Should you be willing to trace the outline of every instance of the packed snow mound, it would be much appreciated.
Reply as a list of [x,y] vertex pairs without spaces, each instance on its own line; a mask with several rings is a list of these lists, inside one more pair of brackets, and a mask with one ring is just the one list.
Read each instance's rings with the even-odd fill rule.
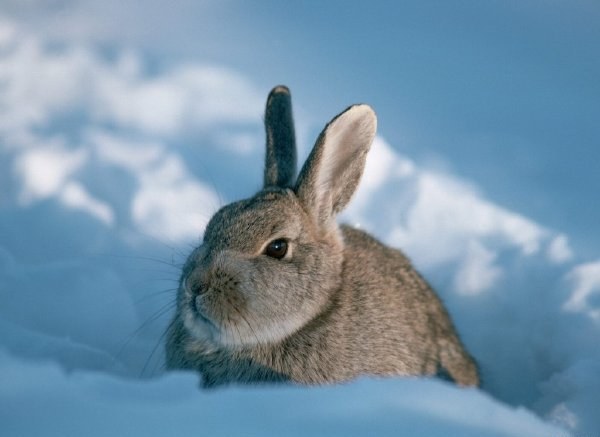
[[[344,436],[376,434],[382,436],[415,435],[440,436],[454,435],[480,437],[514,436],[565,437],[569,434],[544,423],[532,413],[522,408],[512,408],[498,403],[485,393],[469,389],[460,390],[439,381],[410,379],[382,380],[360,380],[348,385],[306,389],[288,386],[255,388],[243,387],[207,392],[198,390],[196,378],[190,374],[169,374],[149,382],[118,379],[105,374],[88,371],[67,375],[54,365],[42,362],[24,363],[0,353],[0,364],[7,381],[0,395],[0,402],[11,407],[0,410],[3,431],[10,435],[30,435],[59,436],[70,435],[103,436],[128,434],[150,436],[178,435],[313,436]],[[36,408],[35,421],[31,416],[32,405]]]
[[[151,72],[140,55],[128,51],[109,58],[84,45],[55,46],[20,30],[13,22],[0,22],[0,281],[0,371],[3,376],[1,422],[10,435],[113,434],[125,426],[147,435],[202,430],[212,435],[239,433],[269,435],[318,433],[351,435],[377,429],[377,434],[480,435],[558,435],[599,433],[600,353],[596,345],[600,332],[600,261],[577,259],[565,235],[493,203],[466,180],[421,166],[385,142],[383,125],[370,153],[362,185],[342,219],[370,231],[384,241],[405,250],[442,296],[469,350],[479,362],[483,378],[483,390],[462,390],[439,381],[419,379],[362,380],[342,386],[306,389],[285,387],[235,388],[206,393],[197,391],[197,375],[163,373],[162,335],[172,313],[179,270],[188,252],[198,243],[207,220],[223,204],[259,190],[263,163],[261,114],[266,94],[240,73],[218,65],[189,64]],[[319,127],[299,125],[301,131],[318,131]]]

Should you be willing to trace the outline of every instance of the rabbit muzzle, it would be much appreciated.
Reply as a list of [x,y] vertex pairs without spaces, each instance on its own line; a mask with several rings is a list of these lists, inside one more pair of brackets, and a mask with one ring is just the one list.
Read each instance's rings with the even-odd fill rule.
[[[241,329],[236,327],[245,316],[247,310],[248,290],[244,290],[245,277],[247,271],[242,260],[236,260],[234,256],[225,253],[210,257],[197,258],[191,263],[182,280],[184,311],[188,312],[190,321],[198,325],[194,331],[201,328],[210,332],[212,337],[218,340],[229,331]],[[232,335],[228,333],[229,341]],[[243,319],[241,323],[247,323]]]

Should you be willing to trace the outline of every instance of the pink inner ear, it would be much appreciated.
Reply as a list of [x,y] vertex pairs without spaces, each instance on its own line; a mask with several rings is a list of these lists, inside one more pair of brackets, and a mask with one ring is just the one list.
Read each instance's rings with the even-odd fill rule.
[[[366,155],[375,136],[377,121],[374,113],[368,105],[358,105],[352,107],[335,119],[326,129],[324,141],[320,144],[322,151],[319,161],[316,166],[316,177],[315,192],[320,208],[325,207],[329,213],[336,213],[342,210],[346,205],[355,191],[365,166]],[[331,205],[327,208],[323,202],[327,202]]]

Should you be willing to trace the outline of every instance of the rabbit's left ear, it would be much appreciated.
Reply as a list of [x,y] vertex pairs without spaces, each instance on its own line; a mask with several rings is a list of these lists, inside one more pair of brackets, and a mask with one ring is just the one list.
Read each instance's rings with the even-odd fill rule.
[[297,195],[303,204],[315,219],[317,224],[324,225],[346,206],[357,187],[364,169],[366,157],[376,133],[377,121],[374,111],[367,105],[353,105],[333,119],[321,133],[298,178],[295,190]]
[[281,85],[274,88],[268,96],[265,113],[266,147],[266,158],[264,174],[264,187],[274,186],[286,188],[293,186],[296,173],[296,144],[290,90],[286,87]]

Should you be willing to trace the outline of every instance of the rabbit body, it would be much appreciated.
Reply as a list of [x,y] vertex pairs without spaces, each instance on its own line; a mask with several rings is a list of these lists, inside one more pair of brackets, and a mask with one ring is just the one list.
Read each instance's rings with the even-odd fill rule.
[[400,251],[387,247],[363,231],[336,224],[335,216],[348,202],[360,180],[366,156],[375,133],[376,118],[367,105],[353,106],[332,120],[321,134],[299,177],[295,180],[295,148],[289,91],[284,87],[276,87],[269,96],[265,121],[267,133],[267,160],[264,189],[251,198],[225,206],[212,217],[205,231],[203,244],[190,255],[183,270],[177,298],[177,310],[167,332],[166,354],[168,368],[192,369],[201,372],[203,386],[210,387],[234,382],[249,383],[288,381],[304,384],[321,384],[345,381],[362,375],[403,376],[434,375],[444,369],[459,385],[479,385],[477,365],[464,348],[442,303],[431,288]]

